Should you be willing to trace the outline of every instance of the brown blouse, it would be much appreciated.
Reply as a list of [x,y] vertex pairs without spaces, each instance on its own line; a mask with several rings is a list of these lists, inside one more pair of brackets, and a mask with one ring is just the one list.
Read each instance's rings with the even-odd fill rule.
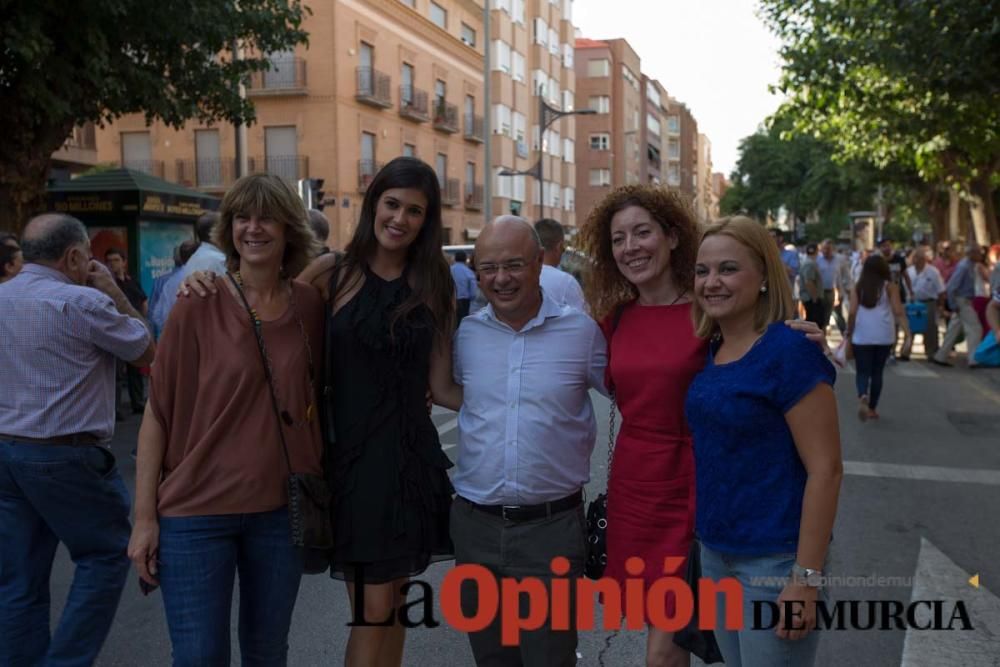
[[[271,511],[287,504],[286,480],[289,474],[278,433],[279,423],[275,416],[255,335],[245,308],[230,291],[223,276],[218,278],[216,296],[179,298],[166,323],[151,375],[150,400],[153,414],[165,432],[167,442],[158,497],[158,513],[164,516],[195,516]],[[263,323],[263,334],[273,370],[279,409],[287,411],[293,422],[291,426],[281,420],[294,472],[322,474],[322,444],[314,386],[310,386],[307,352],[297,318],[291,307],[277,320]],[[301,318],[312,350],[316,387],[322,372],[324,305],[320,292],[307,284],[293,283],[295,309]]]

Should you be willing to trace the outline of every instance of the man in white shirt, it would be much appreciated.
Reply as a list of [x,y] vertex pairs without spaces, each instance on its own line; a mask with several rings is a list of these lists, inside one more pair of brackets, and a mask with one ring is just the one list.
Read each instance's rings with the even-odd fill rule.
[[926,251],[919,246],[912,254],[912,265],[907,268],[907,273],[909,277],[915,301],[925,304],[927,311],[927,326],[922,333],[926,355],[929,357],[936,353],[939,347],[938,317],[946,305],[946,286],[938,269],[928,262]]
[[212,211],[208,211],[200,216],[195,225],[195,229],[199,244],[197,249],[187,262],[164,285],[156,308],[150,311],[149,318],[157,331],[162,331],[171,310],[176,302],[177,290],[185,278],[196,271],[211,271],[219,275],[226,274],[225,254],[211,242],[211,233],[219,218],[219,213]]
[[544,249],[543,264],[540,280],[542,289],[560,305],[568,305],[584,312],[588,312],[580,285],[574,277],[558,268],[565,249],[564,230],[561,224],[552,219],[544,218],[535,223],[534,228]]
[[[596,323],[581,311],[558,303],[539,284],[542,267],[542,245],[531,225],[523,219],[505,215],[483,229],[475,245],[480,286],[490,305],[466,318],[455,336],[454,379],[464,387],[464,401],[459,414],[459,454],[453,481],[457,496],[452,508],[451,529],[457,564],[475,564],[488,568],[496,577],[536,577],[548,582],[552,577],[550,563],[557,555],[569,559],[569,578],[582,576],[585,557],[585,525],[581,489],[589,479],[589,462],[597,430],[589,390],[594,388],[605,394],[606,341]],[[569,666],[576,664],[577,630],[553,630],[548,620],[538,630],[522,631],[519,646],[502,646],[499,615],[484,631],[470,633],[470,643],[478,666],[534,665]],[[461,597],[463,612],[471,618],[478,609],[478,591],[474,585],[465,585]]]

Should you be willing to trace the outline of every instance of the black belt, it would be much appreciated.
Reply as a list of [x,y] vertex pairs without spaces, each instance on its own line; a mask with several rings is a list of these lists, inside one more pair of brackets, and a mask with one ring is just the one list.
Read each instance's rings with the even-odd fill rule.
[[74,433],[69,434],[44,438],[34,438],[15,435],[4,434],[0,434],[0,440],[12,440],[32,444],[64,445],[79,446],[101,444],[100,437],[90,433]]
[[459,498],[475,509],[482,512],[503,518],[505,521],[518,522],[543,518],[578,507],[582,504],[582,491],[578,490],[566,497],[550,502],[533,505],[482,505],[468,500],[459,496]]

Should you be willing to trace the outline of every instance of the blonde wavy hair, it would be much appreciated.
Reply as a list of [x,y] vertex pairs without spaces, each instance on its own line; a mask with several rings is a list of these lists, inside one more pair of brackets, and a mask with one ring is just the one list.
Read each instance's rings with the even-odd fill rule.
[[266,216],[284,224],[286,243],[282,261],[284,275],[291,277],[297,276],[320,251],[322,247],[309,226],[307,213],[302,200],[286,180],[276,175],[259,173],[245,176],[236,181],[225,194],[220,209],[220,218],[212,232],[212,242],[220,248],[225,255],[227,268],[232,272],[239,268],[240,256],[233,243],[232,234],[233,219],[237,214]]
[[581,249],[593,262],[584,277],[584,291],[592,316],[600,321],[622,304],[637,299],[638,291],[621,273],[613,256],[611,238],[611,221],[615,214],[631,206],[638,206],[646,210],[667,234],[674,234],[679,242],[670,255],[670,269],[674,282],[679,288],[690,290],[693,286],[694,267],[697,251],[698,224],[689,199],[679,191],[648,184],[633,184],[614,189],[591,210],[579,234]]
[[[761,224],[745,216],[731,216],[719,219],[704,230],[699,245],[712,236],[728,236],[747,248],[765,277],[767,292],[759,294],[754,317],[754,328],[761,333],[770,323],[792,319],[794,315],[791,287],[777,247],[768,231]],[[709,338],[718,331],[718,323],[703,311],[697,298],[692,303],[691,311],[696,335],[702,338]]]

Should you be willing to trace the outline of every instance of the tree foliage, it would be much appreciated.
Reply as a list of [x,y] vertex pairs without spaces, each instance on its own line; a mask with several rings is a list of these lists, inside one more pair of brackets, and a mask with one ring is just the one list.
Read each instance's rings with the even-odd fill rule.
[[761,16],[782,41],[783,68],[779,88],[787,97],[782,114],[795,119],[793,130],[824,139],[834,147],[837,160],[862,159],[883,168],[898,167],[916,171],[925,182],[946,184],[968,195],[980,197],[988,205],[993,234],[997,229],[991,201],[1000,161],[1000,0],[761,0]]
[[[238,95],[238,84],[253,72],[268,68],[267,53],[291,48],[307,39],[301,27],[305,9],[298,0],[189,0],[183,3],[138,0],[3,0],[0,30],[0,124],[7,133],[0,145],[0,228],[18,228],[41,204],[51,154],[60,147],[75,125],[88,121],[109,121],[127,113],[142,112],[150,123],[156,118],[175,128],[190,119],[252,122],[254,115],[252,104]],[[233,58],[235,43],[243,50],[241,58]]]

